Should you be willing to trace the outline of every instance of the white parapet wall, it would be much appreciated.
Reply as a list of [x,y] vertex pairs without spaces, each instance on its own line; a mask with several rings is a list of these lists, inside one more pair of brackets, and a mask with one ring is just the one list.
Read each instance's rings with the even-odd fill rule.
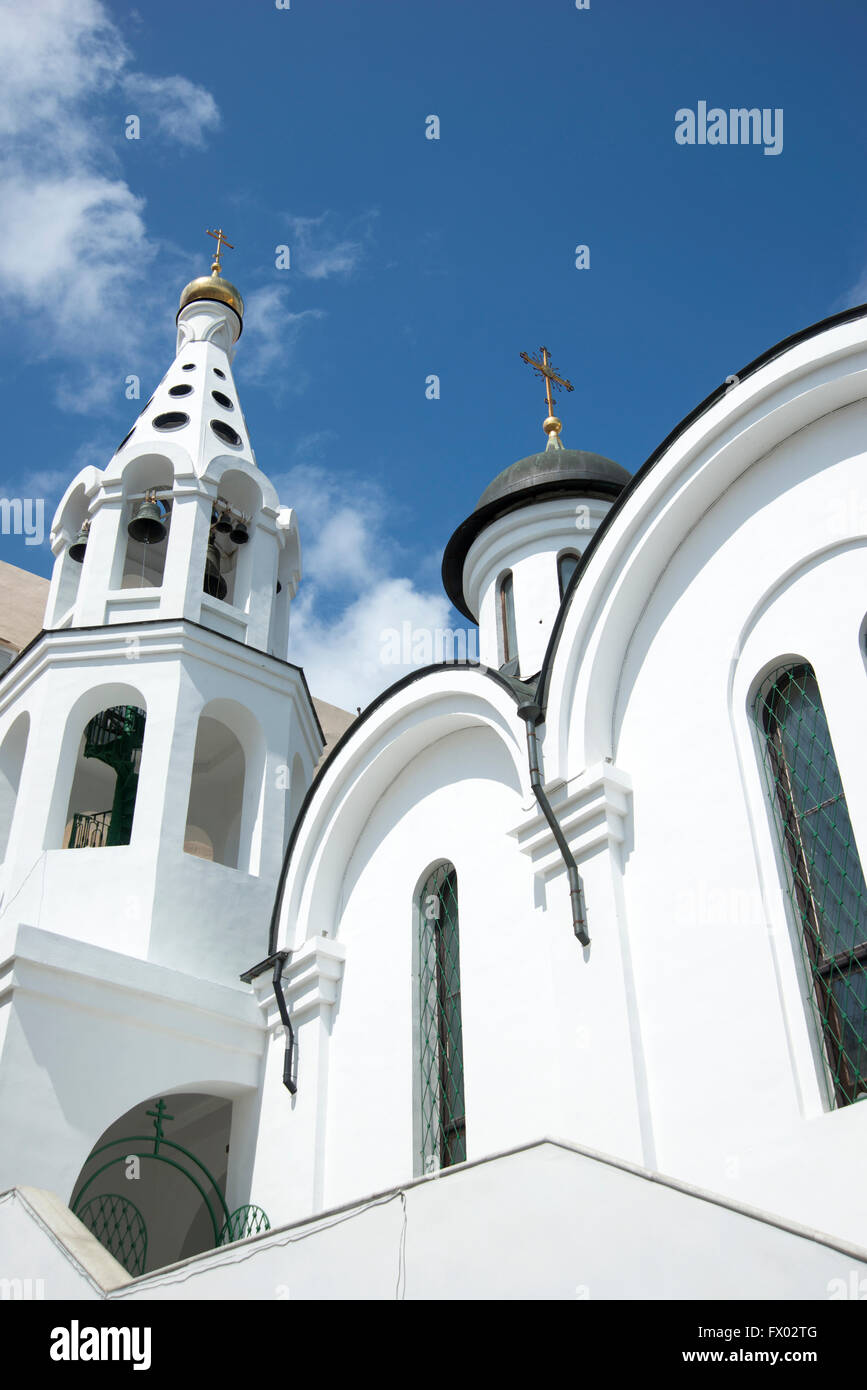
[[[460,1166],[362,1201],[191,1259],[123,1284],[77,1274],[82,1297],[100,1283],[107,1298],[152,1300],[541,1299],[573,1300],[622,1299],[700,1299],[837,1300],[867,1287],[867,1251],[644,1170],[556,1141],[544,1140],[511,1152]],[[63,1212],[52,1247],[22,1235],[22,1223],[38,1221],[25,1201],[0,1197],[0,1269],[15,1266],[33,1279],[45,1278],[45,1297],[63,1285],[58,1264]],[[70,1248],[67,1260],[80,1263],[80,1253]]]

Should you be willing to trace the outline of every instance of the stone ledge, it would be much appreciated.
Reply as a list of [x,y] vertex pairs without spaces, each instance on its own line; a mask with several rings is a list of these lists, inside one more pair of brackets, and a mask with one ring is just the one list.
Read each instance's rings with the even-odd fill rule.
[[[609,849],[624,841],[632,794],[632,784],[629,775],[612,764],[603,762],[595,765],[570,782],[558,781],[545,789],[578,865],[601,849]],[[566,871],[560,852],[548,823],[535,804],[525,818],[509,832],[515,838],[520,851],[531,859],[535,875],[545,880]]]
[[[332,938],[320,936],[309,938],[290,958],[284,967],[283,978],[284,993],[293,1023],[300,1024],[317,1015],[328,1016],[336,1003],[343,974],[347,949],[345,944]],[[282,1026],[270,975],[265,974],[256,983],[256,992],[270,1032],[277,1032]]]

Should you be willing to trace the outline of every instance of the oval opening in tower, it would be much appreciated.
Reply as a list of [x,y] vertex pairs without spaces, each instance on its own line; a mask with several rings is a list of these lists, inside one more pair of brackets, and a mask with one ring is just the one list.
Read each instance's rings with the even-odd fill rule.
[[191,385],[185,383],[171,387],[168,394],[172,397],[181,397],[191,394],[193,389]]
[[225,379],[225,373],[220,369],[215,367],[213,370],[215,375],[222,379]]
[[236,447],[240,446],[242,442],[240,437],[237,432],[225,423],[219,420],[210,420],[211,429],[220,440],[225,443]]
[[195,363],[187,363],[182,366],[182,370],[186,371],[190,371],[195,369]]
[[234,410],[233,402],[223,393],[217,390],[212,390],[211,394],[214,400],[223,408],[227,410]]
[[115,453],[119,452],[126,445],[135,429],[134,425],[127,433],[117,447]]
[[187,414],[177,411],[172,412],[165,412],[159,415],[153,420],[153,424],[156,429],[167,431],[180,429],[188,423],[190,418]]

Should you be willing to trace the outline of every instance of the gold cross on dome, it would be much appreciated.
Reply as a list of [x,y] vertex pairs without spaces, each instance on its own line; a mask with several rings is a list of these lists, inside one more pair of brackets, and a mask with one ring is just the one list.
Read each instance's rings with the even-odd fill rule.
[[224,245],[229,249],[236,249],[233,245],[226,240],[222,228],[215,230],[206,229],[206,234],[214,237],[217,242],[217,248],[210,272],[214,275],[219,275],[221,270],[221,260],[222,248]]
[[525,353],[520,354],[522,360],[529,365],[545,379],[547,404],[549,417],[553,417],[555,404],[552,383],[556,383],[571,393],[574,389],[573,385],[566,379],[558,375],[551,365],[549,350],[544,346],[539,349],[540,362]]

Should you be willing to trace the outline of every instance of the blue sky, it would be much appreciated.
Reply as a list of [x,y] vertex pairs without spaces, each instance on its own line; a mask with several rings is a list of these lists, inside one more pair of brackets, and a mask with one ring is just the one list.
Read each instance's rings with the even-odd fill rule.
[[[402,673],[378,664],[383,627],[449,623],[438,571],[444,543],[497,471],[542,446],[543,390],[518,356],[545,343],[577,389],[560,402],[565,444],[603,452],[634,471],[680,418],[725,377],[785,335],[867,296],[867,209],[863,75],[867,14],[860,0],[762,0],[701,7],[692,0],[595,0],[581,12],[569,0],[295,0],[283,11],[270,0],[150,0],[140,8],[95,0],[0,0],[0,208],[0,283],[5,311],[0,366],[4,434],[2,496],[44,497],[49,518],[66,484],[85,463],[105,464],[138,411],[123,395],[126,376],[140,375],[144,402],[173,359],[176,298],[187,279],[208,269],[206,227],[222,224],[236,247],[224,264],[250,306],[234,369],[260,465],[299,514],[306,576],[295,607],[290,657],[303,662],[315,693],[354,708]],[[675,111],[707,106],[783,108],[783,152],[769,157],[760,147],[677,145]],[[1,535],[0,558],[49,575],[51,550]],[[140,115],[141,139],[124,139],[126,115]],[[276,269],[275,247],[290,245],[292,269]],[[590,246],[590,269],[575,269],[576,244]],[[426,400],[425,379],[440,376],[441,399]],[[428,115],[440,117],[440,140],[424,138]]]

